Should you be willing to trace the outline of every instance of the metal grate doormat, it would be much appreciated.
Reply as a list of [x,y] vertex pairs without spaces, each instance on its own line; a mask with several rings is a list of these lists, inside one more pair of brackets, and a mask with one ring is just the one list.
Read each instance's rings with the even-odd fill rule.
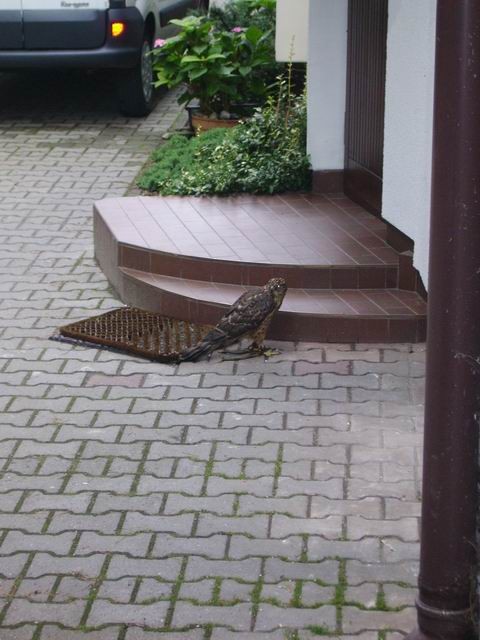
[[197,344],[211,329],[211,325],[194,324],[187,321],[172,319],[159,314],[132,307],[123,307],[104,314],[73,323],[60,328],[59,333],[51,339],[77,344],[81,344],[130,353],[156,361],[165,362],[176,362],[180,353],[185,349]]

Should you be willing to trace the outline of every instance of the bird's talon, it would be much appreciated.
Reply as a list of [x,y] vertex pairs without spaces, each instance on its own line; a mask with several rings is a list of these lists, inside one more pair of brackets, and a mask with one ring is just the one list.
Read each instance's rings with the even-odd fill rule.
[[282,354],[281,350],[277,349],[269,348],[263,351],[263,354],[266,360],[267,360],[271,357]]

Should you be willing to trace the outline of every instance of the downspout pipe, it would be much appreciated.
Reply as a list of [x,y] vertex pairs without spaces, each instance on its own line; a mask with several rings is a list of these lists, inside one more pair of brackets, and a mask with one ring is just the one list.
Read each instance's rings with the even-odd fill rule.
[[460,640],[477,637],[476,580],[478,565],[476,534],[480,392],[480,0],[438,0],[434,115],[433,159],[427,350],[427,367],[421,549],[419,591],[417,602],[418,628],[409,638]]

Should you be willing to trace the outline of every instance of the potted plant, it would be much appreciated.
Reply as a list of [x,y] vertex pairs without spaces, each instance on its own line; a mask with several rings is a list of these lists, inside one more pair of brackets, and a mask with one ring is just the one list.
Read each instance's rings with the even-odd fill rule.
[[258,27],[252,26],[248,28],[236,27],[227,32],[215,29],[213,22],[203,16],[190,16],[184,19],[171,21],[181,29],[177,35],[166,40],[157,40],[153,51],[154,59],[154,67],[157,77],[155,85],[171,88],[184,85],[185,89],[179,98],[179,103],[188,103],[194,100],[198,101],[198,111],[193,118],[203,130],[218,126],[233,126],[241,115],[239,105],[246,102],[258,102],[267,94],[267,84],[259,71],[266,66],[273,64],[269,42],[270,34],[262,32]]

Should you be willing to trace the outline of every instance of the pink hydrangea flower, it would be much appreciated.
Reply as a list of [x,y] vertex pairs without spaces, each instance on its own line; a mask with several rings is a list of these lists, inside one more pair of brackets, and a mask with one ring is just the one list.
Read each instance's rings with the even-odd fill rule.
[[245,29],[239,26],[235,27],[230,30],[235,33],[241,33],[246,30]]
[[154,47],[157,48],[162,47],[166,42],[166,40],[164,39],[156,39],[154,42]]

